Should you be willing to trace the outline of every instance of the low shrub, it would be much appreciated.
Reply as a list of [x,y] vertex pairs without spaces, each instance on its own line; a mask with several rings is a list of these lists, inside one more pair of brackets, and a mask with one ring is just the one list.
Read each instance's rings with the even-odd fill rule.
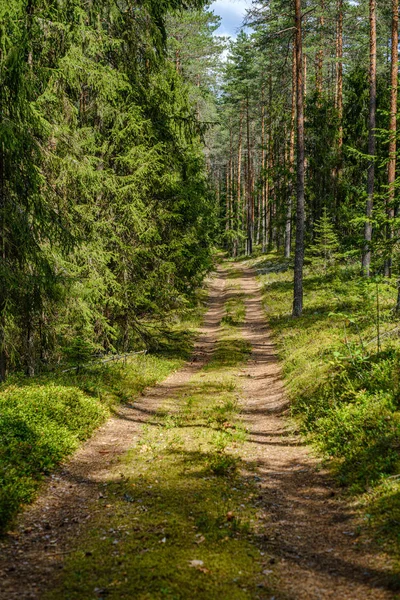
[[98,400],[73,387],[66,387],[51,383],[50,384],[25,387],[12,387],[0,393],[0,522],[3,526],[22,504],[30,500],[43,476],[50,472],[62,459],[78,447],[79,442],[87,438],[108,416],[109,412]]

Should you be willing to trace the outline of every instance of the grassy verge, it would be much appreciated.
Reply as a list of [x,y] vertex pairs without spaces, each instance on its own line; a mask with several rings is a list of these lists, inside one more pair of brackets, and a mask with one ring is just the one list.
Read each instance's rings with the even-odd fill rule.
[[253,261],[262,284],[265,306],[283,365],[288,392],[292,400],[293,413],[303,434],[314,444],[336,475],[340,483],[358,497],[365,507],[366,519],[383,542],[389,543],[397,553],[400,549],[400,484],[399,467],[400,431],[400,381],[399,377],[400,345],[397,329],[398,324],[393,312],[396,292],[394,282],[384,281],[366,281],[359,276],[359,265],[343,265],[326,272],[312,266],[306,267],[304,285],[304,313],[302,318],[296,319],[291,318],[292,296],[292,273],[282,259],[273,254]]
[[[225,318],[222,335],[212,359],[175,397],[167,400],[144,428],[143,435],[137,445],[122,459],[116,476],[105,485],[97,505],[93,506],[91,526],[78,542],[79,549],[67,559],[59,586],[45,596],[46,600],[66,597],[72,600],[93,598],[155,600],[164,598],[183,599],[191,598],[202,599],[219,598],[229,600],[271,597],[271,589],[267,584],[264,589],[266,559],[261,555],[254,529],[256,511],[251,501],[257,494],[252,475],[241,473],[240,451],[247,434],[239,418],[240,390],[236,376],[237,368],[247,359],[249,347],[241,338],[238,326],[227,323]],[[244,314],[243,302],[226,305],[225,316],[230,315],[235,323],[241,322]]]
[[72,373],[39,377],[32,380],[20,377],[11,378],[8,383],[0,387],[0,532],[5,530],[23,505],[31,501],[35,496],[42,480],[66,457],[76,450],[82,442],[90,437],[94,430],[108,418],[117,404],[133,400],[147,387],[153,385],[181,366],[188,356],[192,344],[193,328],[199,323],[200,315],[198,311],[189,321],[176,326],[176,330],[161,341],[159,354],[133,357],[122,363],[93,367],[78,374]]

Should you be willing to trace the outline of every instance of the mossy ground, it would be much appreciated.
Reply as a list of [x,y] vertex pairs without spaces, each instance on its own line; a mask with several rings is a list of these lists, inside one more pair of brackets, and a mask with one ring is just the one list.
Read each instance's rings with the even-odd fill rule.
[[244,318],[243,301],[239,298],[233,303],[228,301],[225,311],[223,331],[211,361],[174,397],[167,399],[145,426],[140,440],[121,461],[114,478],[104,485],[97,505],[92,507],[93,515],[90,528],[78,541],[78,549],[66,561],[62,578],[57,587],[45,596],[45,600],[104,598],[153,600],[167,597],[177,599],[222,599],[269,598],[271,594],[262,571],[266,569],[256,533],[256,509],[251,501],[257,494],[251,465],[242,463],[240,456],[247,434],[239,415],[241,402],[238,369],[247,359],[250,349],[240,334],[240,324]]
[[133,400],[147,387],[155,384],[180,367],[189,355],[193,341],[194,330],[201,317],[202,308],[191,311],[186,320],[175,324],[168,334],[161,338],[157,354],[139,355],[117,363],[109,363],[66,373],[44,375],[33,379],[15,375],[0,387],[0,532],[12,526],[12,521],[23,505],[31,501],[35,496],[44,478],[67,456],[77,449],[112,413],[117,404]]
[[400,424],[400,388],[399,384],[400,344],[397,331],[398,319],[393,310],[396,297],[395,281],[380,279],[366,280],[360,276],[358,262],[340,262],[327,271],[312,264],[305,267],[303,317],[296,319],[291,318],[292,302],[292,270],[284,259],[275,253],[249,261],[258,271],[263,293],[264,304],[283,367],[287,389],[292,401],[292,412],[301,431],[323,456],[339,481],[365,508],[365,519],[379,540],[400,556],[400,478],[399,474]]

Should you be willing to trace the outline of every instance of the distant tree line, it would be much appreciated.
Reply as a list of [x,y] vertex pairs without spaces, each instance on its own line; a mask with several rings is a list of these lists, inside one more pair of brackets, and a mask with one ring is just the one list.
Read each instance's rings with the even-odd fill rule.
[[398,0],[380,4],[373,0],[320,0],[316,3],[305,0],[262,0],[254,3],[245,20],[253,27],[250,33],[242,32],[232,44],[223,79],[219,105],[220,124],[213,151],[212,176],[224,223],[224,244],[232,255],[250,254],[256,245],[263,251],[274,248],[294,259],[294,315],[302,314],[302,276],[305,250],[313,245],[320,220],[325,217],[339,236],[342,251],[359,259],[363,276],[380,273],[388,277],[399,273],[399,185],[397,165],[398,65]]

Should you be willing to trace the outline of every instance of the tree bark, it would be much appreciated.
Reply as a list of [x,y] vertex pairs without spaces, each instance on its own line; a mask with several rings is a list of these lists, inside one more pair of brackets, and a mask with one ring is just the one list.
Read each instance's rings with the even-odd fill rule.
[[303,276],[304,254],[305,199],[305,150],[304,127],[304,97],[302,35],[302,27],[301,0],[294,0],[295,4],[295,23],[296,31],[295,38],[296,60],[296,92],[297,114],[297,200],[296,223],[296,241],[294,275],[294,286],[293,317],[301,316],[303,308]]
[[325,0],[321,0],[320,6],[321,12],[319,19],[319,23],[320,35],[319,43],[320,47],[317,54],[316,75],[316,88],[318,99],[318,103],[320,103],[320,99],[322,95],[323,87],[323,58],[324,54],[323,45],[325,41],[323,37],[323,32],[325,21],[323,12],[325,8],[324,1]]
[[[5,237],[5,210],[6,206],[5,185],[5,176],[4,143],[1,141],[0,148],[0,249],[1,259],[4,264],[6,260]],[[0,383],[6,381],[7,371],[7,356],[5,334],[5,319],[6,297],[6,290],[4,281],[0,281]],[[2,100],[1,95],[2,91],[0,86],[0,110],[2,106]],[[0,111],[0,118],[2,116]]]
[[229,195],[230,193],[230,181],[229,183],[230,168],[229,161],[226,166],[226,183],[225,185],[226,189],[226,193],[225,204],[226,202],[225,211],[225,231],[229,233],[230,225],[229,221],[230,201]]
[[[390,106],[389,141],[388,189],[387,215],[389,223],[387,232],[389,241],[393,238],[393,229],[391,221],[393,220],[395,212],[394,204],[395,200],[396,159],[396,154],[397,146],[396,142],[397,126],[397,110],[398,88],[398,49],[399,37],[398,30],[399,18],[398,14],[399,8],[399,0],[392,0],[392,23],[391,46],[391,83]],[[391,255],[392,251],[390,247],[390,256],[386,262],[385,269],[385,274],[390,278],[392,274],[392,259]]]
[[337,0],[336,35],[336,53],[335,76],[335,108],[337,112],[338,124],[337,154],[336,165],[333,171],[335,208],[336,220],[339,220],[340,190],[340,184],[342,179],[343,157],[343,0]]
[[236,252],[236,256],[239,251],[239,234],[241,230],[241,216],[242,212],[241,208],[242,204],[241,182],[242,172],[242,147],[243,115],[243,110],[240,111],[239,134],[238,138],[237,177],[237,237],[235,240]]
[[294,177],[295,145],[296,110],[296,48],[294,43],[293,48],[292,71],[292,91],[291,114],[291,121],[289,143],[289,180],[287,206],[285,234],[285,258],[290,258],[291,252],[291,237],[292,215],[292,201],[294,185],[293,184]]
[[362,270],[364,275],[369,277],[370,273],[371,255],[372,227],[372,219],[374,196],[375,162],[376,140],[376,69],[377,63],[376,44],[377,40],[376,35],[376,0],[370,0],[369,5],[370,35],[370,91],[369,114],[369,130],[368,147],[369,161],[367,183],[366,217],[364,233],[364,248],[362,260]]
[[34,332],[33,327],[32,320],[28,314],[27,319],[26,342],[26,375],[29,377],[34,377],[35,373],[35,367],[34,344]]
[[251,154],[250,131],[249,102],[249,97],[247,93],[246,105],[247,137],[247,187],[246,185],[247,193],[247,255],[251,255],[253,250],[254,224],[254,207],[252,190],[251,165]]
[[262,252],[265,253],[265,221],[264,217],[265,211],[265,194],[266,162],[265,139],[265,103],[264,86],[262,89],[262,96],[261,100],[262,104],[261,109],[261,201],[260,199],[261,205],[260,215],[261,227],[261,236]]
[[335,102],[338,115],[339,126],[338,137],[339,159],[339,163],[341,160],[341,155],[343,143],[343,0],[337,0],[337,27],[336,50],[336,87]]

